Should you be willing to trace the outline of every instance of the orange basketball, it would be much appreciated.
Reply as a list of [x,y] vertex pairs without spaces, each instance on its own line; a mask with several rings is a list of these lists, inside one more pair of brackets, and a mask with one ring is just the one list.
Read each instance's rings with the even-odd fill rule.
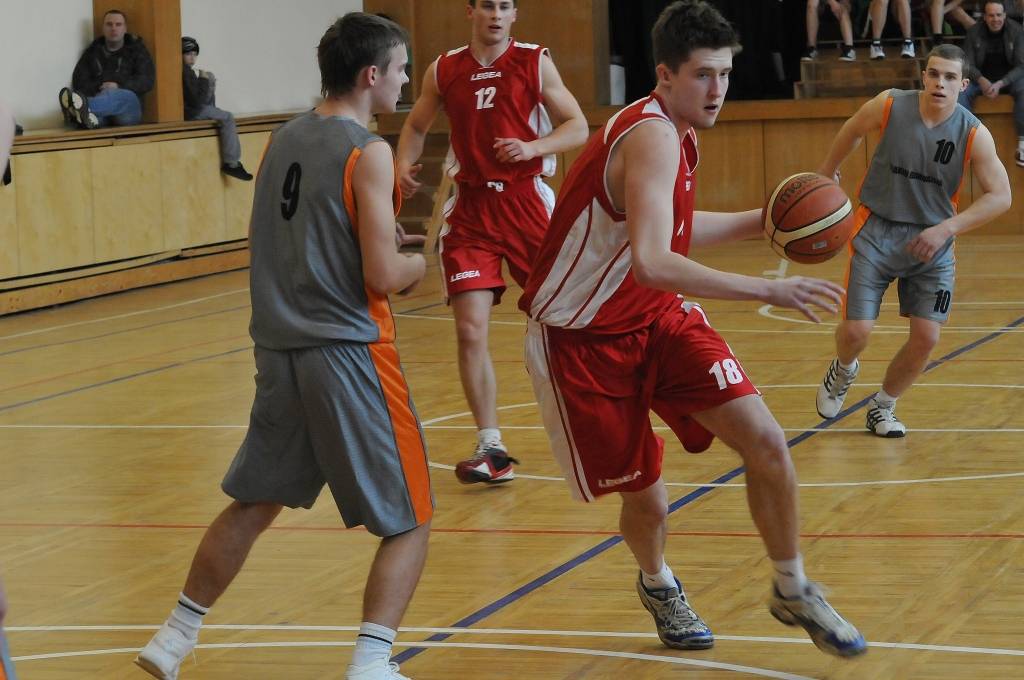
[[854,226],[854,216],[851,202],[841,187],[831,179],[815,173],[800,173],[786,178],[776,187],[762,212],[763,229],[774,251],[789,260],[805,264],[813,264],[823,262],[835,256],[849,240]]

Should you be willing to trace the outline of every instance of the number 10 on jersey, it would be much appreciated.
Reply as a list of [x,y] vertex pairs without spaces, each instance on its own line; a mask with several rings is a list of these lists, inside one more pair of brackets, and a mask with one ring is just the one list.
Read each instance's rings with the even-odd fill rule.
[[477,98],[477,110],[493,108],[493,100],[496,94],[496,87],[491,86],[482,88],[476,91],[475,94]]

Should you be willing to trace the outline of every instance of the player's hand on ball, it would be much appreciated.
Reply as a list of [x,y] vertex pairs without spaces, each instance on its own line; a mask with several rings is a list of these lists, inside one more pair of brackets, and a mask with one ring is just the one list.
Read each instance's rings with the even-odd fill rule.
[[526,161],[533,159],[538,155],[534,149],[532,144],[515,138],[497,138],[493,147],[496,152],[496,157],[498,161],[506,163],[512,163]]
[[423,184],[416,179],[416,177],[422,168],[422,164],[408,165],[398,164],[398,176],[400,188],[403,198],[410,198]]
[[835,315],[842,302],[842,297],[845,293],[844,287],[829,281],[813,278],[796,276],[771,281],[770,293],[765,301],[773,305],[798,310],[806,317],[818,324],[821,320],[812,307],[817,307]]

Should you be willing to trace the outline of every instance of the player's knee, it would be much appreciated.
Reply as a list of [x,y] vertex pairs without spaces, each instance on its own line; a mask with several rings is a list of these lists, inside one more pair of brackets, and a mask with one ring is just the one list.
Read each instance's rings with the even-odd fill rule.
[[236,512],[247,527],[252,531],[257,533],[261,533],[271,526],[273,522],[283,509],[281,505],[270,503],[243,503],[236,500],[234,504]]
[[486,344],[488,327],[486,319],[482,320],[471,318],[465,319],[459,319],[456,323],[456,333],[459,344],[462,346],[470,345],[471,346]]
[[940,338],[940,330],[937,326],[933,327],[916,328],[912,330],[909,342],[913,347],[917,353],[927,355],[937,346]]
[[837,332],[840,342],[850,345],[865,345],[868,341],[872,328],[870,324],[855,322],[845,322],[838,325]]
[[770,469],[784,468],[791,465],[788,443],[782,430],[776,423],[773,427],[765,427],[754,436],[749,439],[744,448],[739,451],[747,468]]

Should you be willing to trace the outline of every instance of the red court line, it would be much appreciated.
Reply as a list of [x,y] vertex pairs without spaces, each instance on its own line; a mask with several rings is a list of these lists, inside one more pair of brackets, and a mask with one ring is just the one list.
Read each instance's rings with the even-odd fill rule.
[[[1024,539],[1024,533],[858,533],[801,533],[800,537],[806,539],[1005,539]],[[82,528],[204,530],[209,526],[205,524],[80,523],[64,523],[0,522],[0,528]],[[447,534],[475,534],[561,536],[618,536],[619,532],[608,530],[504,529],[470,528],[432,528],[430,533]],[[669,531],[670,536],[717,538],[761,538],[757,532],[685,531]],[[331,533],[366,532],[363,527],[348,529],[342,526],[271,526],[270,531],[297,532],[326,532]]]

